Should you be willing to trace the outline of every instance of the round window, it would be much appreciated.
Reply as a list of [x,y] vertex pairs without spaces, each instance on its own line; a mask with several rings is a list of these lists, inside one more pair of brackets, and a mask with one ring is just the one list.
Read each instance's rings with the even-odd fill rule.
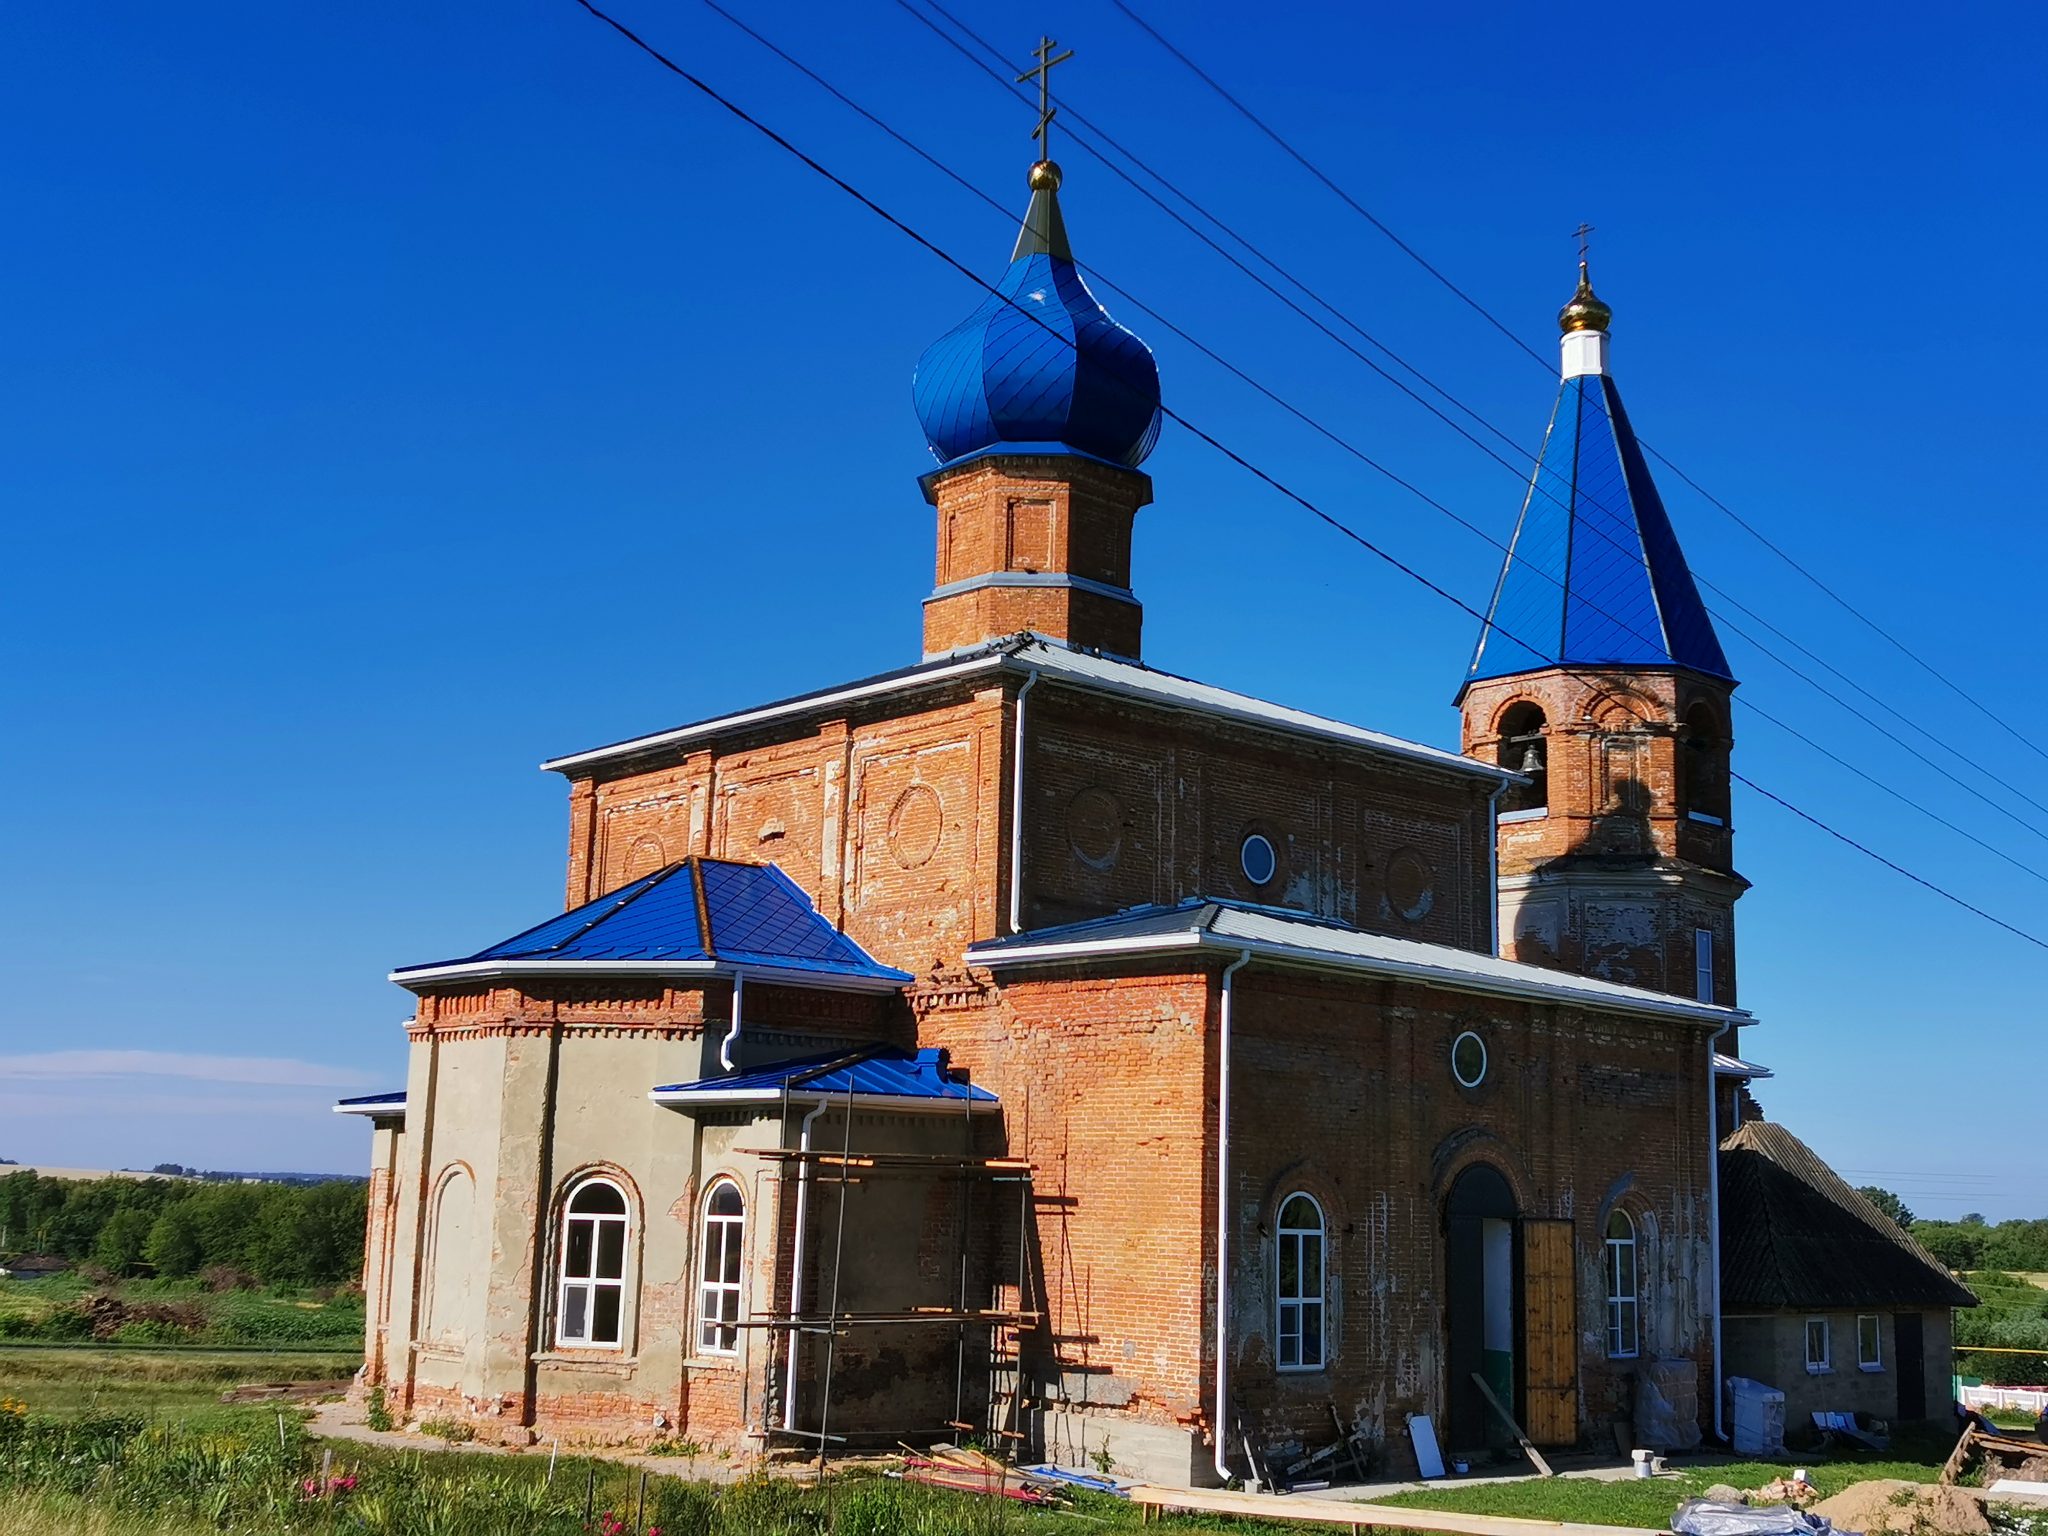
[[1483,1082],[1487,1069],[1488,1061],[1485,1043],[1477,1033],[1468,1030],[1455,1038],[1451,1051],[1451,1063],[1454,1076],[1459,1084],[1467,1088],[1476,1088]]
[[1255,886],[1263,886],[1271,882],[1277,873],[1278,865],[1276,850],[1270,840],[1262,834],[1254,833],[1246,837],[1241,846],[1241,867],[1247,879]]

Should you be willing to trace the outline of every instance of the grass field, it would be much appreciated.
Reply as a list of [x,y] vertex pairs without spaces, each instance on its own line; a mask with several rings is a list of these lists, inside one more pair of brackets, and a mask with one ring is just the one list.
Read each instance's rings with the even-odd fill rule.
[[303,1292],[289,1289],[208,1291],[193,1281],[131,1280],[99,1285],[72,1273],[33,1281],[0,1280],[0,1341],[98,1341],[157,1345],[178,1343],[286,1348],[359,1345],[365,1327],[362,1298],[352,1291]]
[[[1739,1462],[1685,1469],[1677,1477],[1609,1482],[1573,1478],[1443,1487],[1392,1496],[1380,1502],[1414,1508],[1665,1529],[1679,1505],[1718,1483],[1751,1490],[1789,1473],[1787,1463]],[[1825,1456],[1817,1452],[1806,1466],[1810,1479],[1825,1498],[1857,1482],[1881,1478],[1933,1483],[1953,1446],[1953,1439],[1939,1434],[1901,1435],[1890,1452]]]
[[[221,1404],[220,1395],[231,1386],[254,1382],[333,1380],[338,1393],[361,1362],[359,1352],[330,1353],[22,1347],[0,1344],[0,1400],[18,1401],[34,1412],[72,1415],[107,1411],[172,1419],[182,1425],[209,1426],[231,1422],[253,1410]],[[273,1410],[256,1409],[266,1418]]]

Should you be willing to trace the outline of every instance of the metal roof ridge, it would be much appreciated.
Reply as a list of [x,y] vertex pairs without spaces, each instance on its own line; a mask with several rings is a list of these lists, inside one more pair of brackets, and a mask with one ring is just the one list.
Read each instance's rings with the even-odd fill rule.
[[[1208,715],[1233,715],[1269,729],[1328,737],[1479,777],[1513,780],[1522,776],[1449,749],[1436,747],[1293,705],[1272,700],[1104,652],[1087,651],[1031,634],[1027,645],[1002,653],[1000,661],[1015,666],[1035,666],[1058,673],[1067,681],[1083,687],[1093,684],[1113,693],[1144,693],[1126,680],[1091,675],[1072,665],[1062,668],[1059,662],[1072,659],[1135,674],[1156,684],[1151,696],[1158,702]],[[1172,699],[1173,686],[1200,690],[1251,709],[1235,710],[1193,698]],[[1042,646],[1053,659],[1051,666],[1024,654],[1034,644]]]

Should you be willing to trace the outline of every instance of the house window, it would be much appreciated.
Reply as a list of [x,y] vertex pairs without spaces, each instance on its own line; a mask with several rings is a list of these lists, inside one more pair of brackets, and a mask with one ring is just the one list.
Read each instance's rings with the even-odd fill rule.
[[1823,1318],[1810,1318],[1806,1324],[1806,1368],[1809,1373],[1817,1374],[1830,1372],[1832,1368],[1831,1357],[1831,1337],[1829,1320]]
[[1610,1358],[1634,1358],[1638,1355],[1640,1338],[1637,1240],[1634,1224],[1626,1212],[1616,1209],[1610,1217],[1606,1227],[1607,1351]]
[[1272,842],[1262,834],[1252,833],[1243,840],[1240,857],[1241,867],[1246,878],[1253,886],[1262,887],[1270,883],[1278,872],[1277,852]]
[[1714,954],[1714,935],[1712,929],[1698,928],[1695,932],[1695,984],[1697,1000],[1706,1003],[1713,1003],[1715,999]]
[[1880,1316],[1867,1314],[1858,1316],[1857,1325],[1859,1366],[1862,1371],[1874,1372],[1883,1370]]
[[713,1185],[705,1200],[700,1265],[698,1346],[702,1352],[713,1354],[736,1354],[742,1287],[742,1257],[745,1202],[738,1185],[726,1178]]
[[624,1192],[608,1179],[592,1178],[574,1187],[566,1203],[562,1240],[556,1338],[560,1346],[617,1348],[621,1345],[626,1245],[629,1225],[628,1204]]
[[1320,1371],[1326,1363],[1324,1330],[1325,1228],[1321,1206],[1308,1194],[1297,1192],[1287,1197],[1281,1205],[1278,1226],[1277,1309],[1277,1364],[1284,1371]]

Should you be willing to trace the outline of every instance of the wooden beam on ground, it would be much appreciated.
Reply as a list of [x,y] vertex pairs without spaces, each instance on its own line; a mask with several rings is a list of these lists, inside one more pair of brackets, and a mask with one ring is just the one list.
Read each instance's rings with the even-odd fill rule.
[[1136,1485],[1128,1493],[1148,1521],[1155,1511],[1177,1510],[1195,1513],[1348,1527],[1356,1536],[1373,1527],[1450,1533],[1454,1536],[1669,1536],[1662,1532],[1528,1518],[1466,1514],[1440,1509],[1351,1502],[1299,1494],[1282,1496]]
[[1515,1437],[1520,1447],[1531,1459],[1543,1477],[1548,1478],[1555,1476],[1554,1471],[1512,1416],[1499,1401],[1480,1373],[1474,1371],[1470,1377],[1486,1401]]

